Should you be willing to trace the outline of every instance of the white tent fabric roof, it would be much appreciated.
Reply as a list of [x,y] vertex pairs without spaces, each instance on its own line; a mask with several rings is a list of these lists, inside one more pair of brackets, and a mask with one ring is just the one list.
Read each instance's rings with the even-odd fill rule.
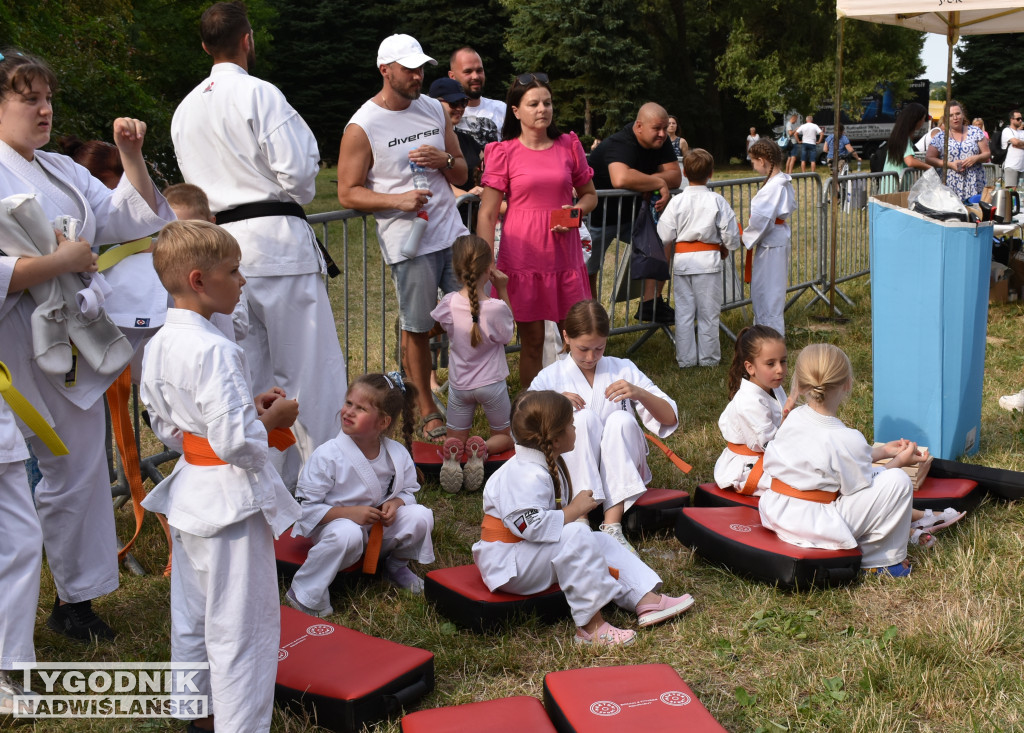
[[961,0],[950,2],[943,0],[837,0],[837,15],[876,23],[902,26],[916,30],[946,35],[951,27],[955,36],[961,35],[1016,33],[1024,32],[1024,8],[1021,0]]

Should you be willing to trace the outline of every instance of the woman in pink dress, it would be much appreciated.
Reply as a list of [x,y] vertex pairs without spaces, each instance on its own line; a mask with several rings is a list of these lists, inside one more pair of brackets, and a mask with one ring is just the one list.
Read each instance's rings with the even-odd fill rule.
[[553,123],[552,100],[546,74],[519,74],[509,90],[501,142],[491,143],[486,148],[477,234],[493,246],[497,219],[503,198],[507,200],[497,267],[509,276],[508,293],[520,340],[520,384],[525,389],[540,370],[546,321],[562,322],[572,304],[591,297],[578,227],[552,226],[551,217],[554,210],[573,208],[573,191],[578,195],[579,221],[597,205],[597,195],[582,145],[574,133],[561,133]]

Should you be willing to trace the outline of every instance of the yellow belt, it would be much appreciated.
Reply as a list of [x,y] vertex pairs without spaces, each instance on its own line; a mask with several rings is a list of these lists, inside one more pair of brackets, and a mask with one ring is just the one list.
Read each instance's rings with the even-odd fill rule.
[[0,361],[0,394],[14,412],[44,443],[54,455],[65,455],[69,453],[68,449],[54,430],[49,425],[42,416],[31,404],[13,385],[11,373],[4,363]]
[[118,245],[113,245],[105,249],[99,256],[97,262],[98,271],[102,272],[110,268],[119,263],[128,257],[148,249],[152,244],[152,237],[145,237],[133,241]]

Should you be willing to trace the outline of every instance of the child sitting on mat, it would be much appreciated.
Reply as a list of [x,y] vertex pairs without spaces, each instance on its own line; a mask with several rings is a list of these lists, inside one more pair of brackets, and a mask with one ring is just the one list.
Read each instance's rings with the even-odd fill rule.
[[[280,632],[280,603],[273,540],[299,517],[299,508],[269,461],[270,442],[281,450],[295,440],[287,430],[298,416],[298,404],[277,388],[253,397],[244,351],[209,322],[213,313],[231,314],[246,279],[238,271],[242,250],[228,231],[208,222],[189,221],[168,223],[159,234],[152,261],[162,284],[175,300],[164,325],[147,345],[142,370],[141,398],[148,408],[153,431],[164,444],[184,454],[168,477],[156,485],[142,504],[148,510],[165,514],[171,529],[173,561],[171,577],[171,660],[175,663],[209,663],[209,672],[196,675],[197,694],[209,695],[217,729],[224,731],[270,730]],[[213,730],[212,717],[193,724],[191,728]]]
[[757,325],[741,329],[737,337],[734,355],[728,375],[730,400],[717,423],[728,446],[717,460],[714,471],[715,482],[720,488],[736,490],[739,494],[760,496],[770,487],[771,476],[763,471],[764,449],[774,437],[784,417],[787,396],[781,384],[786,376],[787,354],[785,341],[778,332],[768,326]]
[[[514,322],[507,291],[508,277],[494,266],[492,251],[486,241],[474,235],[463,235],[455,240],[452,250],[452,265],[456,276],[462,284],[461,290],[447,294],[430,314],[447,332],[450,343],[449,382],[446,426],[447,432],[442,451],[444,462],[441,469],[440,482],[444,490],[454,494],[463,488],[469,491],[476,491],[483,485],[484,471],[483,461],[491,454],[510,450],[513,444],[510,432],[510,403],[506,381],[509,371],[504,349],[513,336]],[[478,436],[469,437],[477,403],[483,407],[492,435],[486,442]],[[464,470],[459,463],[464,447],[470,457]],[[488,279],[500,298],[489,297]]]
[[302,515],[293,528],[293,536],[309,536],[314,543],[285,596],[287,604],[309,615],[321,617],[332,613],[328,587],[339,571],[352,565],[365,553],[363,572],[374,573],[378,557],[385,557],[385,574],[392,583],[414,593],[422,593],[424,582],[407,567],[411,559],[426,564],[434,561],[432,541],[433,515],[430,509],[416,503],[415,494],[419,489],[415,467],[408,449],[387,436],[401,415],[406,446],[411,444],[416,393],[413,384],[405,383],[397,371],[386,374],[366,374],[356,379],[350,386],[340,413],[342,429],[336,438],[318,447],[304,466],[295,494],[302,507]]
[[576,626],[575,644],[609,646],[633,644],[636,632],[615,628],[605,621],[600,610],[610,602],[637,613],[639,627],[650,626],[681,614],[695,603],[689,594],[678,598],[658,594],[663,582],[652,569],[607,534],[590,530],[585,518],[597,504],[590,490],[574,490],[562,455],[573,448],[576,438],[571,401],[554,391],[527,392],[518,399],[511,418],[517,454],[488,479],[483,496],[484,517],[480,541],[473,545],[473,558],[489,590],[524,595],[539,593],[557,582],[562,586]]
[[872,461],[891,457],[886,469],[897,469],[920,459],[916,444],[906,440],[892,441],[872,449],[859,431],[845,426],[837,416],[837,410],[853,388],[853,372],[848,356],[832,344],[812,344],[803,349],[796,360],[792,388],[793,396],[807,400],[807,404],[794,408],[764,451],[764,472],[771,476],[770,489],[758,501],[762,526],[775,531],[782,540],[800,546],[834,550],[860,547],[863,554],[862,566],[864,573],[899,577],[908,576],[912,570],[906,554],[911,521],[912,482],[904,470],[873,470]]

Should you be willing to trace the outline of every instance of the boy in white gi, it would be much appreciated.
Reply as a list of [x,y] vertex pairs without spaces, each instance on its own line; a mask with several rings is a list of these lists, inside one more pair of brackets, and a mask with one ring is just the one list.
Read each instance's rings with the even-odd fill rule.
[[749,282],[755,324],[767,325],[785,336],[784,315],[791,243],[791,217],[797,206],[790,176],[781,171],[781,151],[773,140],[764,138],[750,146],[749,153],[754,170],[767,179],[750,201],[750,218],[743,232],[742,241],[747,250],[748,267],[752,265]]
[[605,533],[592,531],[584,518],[597,504],[590,489],[572,490],[571,480],[562,457],[576,442],[572,403],[567,398],[552,391],[530,392],[518,399],[511,418],[517,453],[488,480],[483,493],[484,517],[480,541],[472,545],[474,560],[488,589],[523,595],[539,593],[558,581],[564,591],[577,629],[573,643],[588,646],[627,646],[635,641],[635,631],[612,627],[602,616],[601,609],[610,602],[637,614],[639,627],[654,625],[683,613],[695,603],[689,593],[677,598],[661,594],[662,581],[652,569]]
[[580,439],[564,457],[576,490],[590,490],[603,505],[605,517],[600,528],[632,552],[636,552],[623,535],[621,524],[624,513],[645,492],[652,475],[646,461],[648,447],[637,417],[647,429],[664,439],[678,428],[678,412],[675,402],[629,360],[603,355],[610,330],[608,314],[598,301],[586,300],[573,304],[562,324],[566,355],[540,372],[530,385],[529,390],[553,390],[567,396],[575,409],[573,420]]
[[422,593],[424,582],[407,567],[411,559],[426,564],[434,561],[432,541],[433,515],[430,509],[416,503],[415,494],[419,489],[415,466],[407,448],[385,436],[402,415],[407,446],[411,443],[416,395],[412,384],[404,383],[399,373],[365,374],[350,385],[341,414],[342,431],[335,439],[319,447],[307,463],[299,479],[296,496],[302,507],[302,515],[291,534],[312,537],[314,544],[295,576],[285,602],[302,612],[321,617],[332,613],[328,587],[339,571],[352,565],[365,553],[363,572],[374,573],[378,557],[385,557],[385,574],[391,582],[414,593]]
[[[695,148],[687,153],[683,163],[689,186],[669,201],[658,222],[658,233],[667,248],[672,263],[675,304],[675,339],[677,364],[681,368],[718,365],[721,358],[719,335],[720,310],[723,297],[723,259],[740,246],[740,233],[733,210],[722,196],[710,190],[706,185],[713,172],[713,157],[705,149]],[[697,321],[697,339],[694,334],[694,317]]]
[[[280,633],[280,613],[273,540],[297,519],[301,511],[269,461],[268,439],[287,447],[276,439],[295,421],[299,405],[277,389],[253,397],[243,350],[209,322],[213,313],[231,314],[245,280],[238,271],[241,251],[231,234],[211,223],[190,221],[170,223],[160,232],[154,254],[154,267],[174,301],[165,325],[148,345],[143,364],[141,396],[149,410],[153,430],[163,443],[183,453],[171,474],[155,487],[143,504],[149,511],[164,513],[172,530],[171,629],[172,662],[209,663],[209,671],[194,678],[201,694],[207,694],[220,731],[267,731],[270,726]],[[193,722],[192,728],[213,729],[213,716]]]

